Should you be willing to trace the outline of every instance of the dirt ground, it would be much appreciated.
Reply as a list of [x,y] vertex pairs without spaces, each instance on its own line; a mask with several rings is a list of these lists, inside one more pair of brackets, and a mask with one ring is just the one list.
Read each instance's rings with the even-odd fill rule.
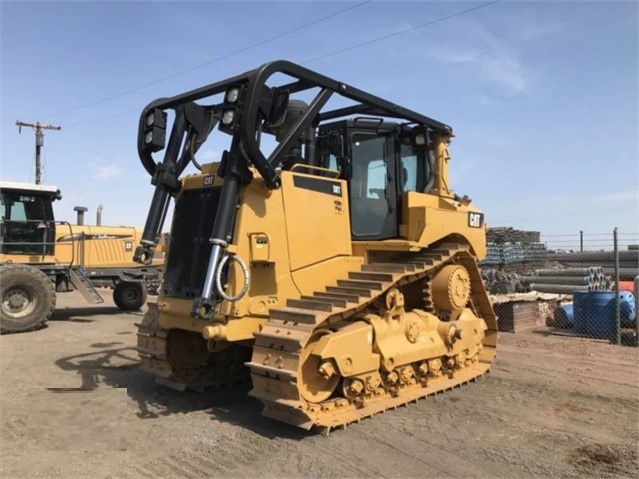
[[1,477],[125,478],[204,477],[438,477],[638,477],[637,450],[639,442],[639,383],[637,349],[577,338],[553,336],[542,330],[514,334],[501,333],[498,357],[491,373],[484,379],[442,395],[429,398],[336,431],[326,437],[302,431],[260,416],[260,403],[240,392],[180,393],[163,388],[138,369],[134,323],[141,320],[142,313],[121,313],[111,304],[87,307],[81,297],[75,293],[58,295],[59,308],[44,330],[0,337],[2,443],[0,467]]

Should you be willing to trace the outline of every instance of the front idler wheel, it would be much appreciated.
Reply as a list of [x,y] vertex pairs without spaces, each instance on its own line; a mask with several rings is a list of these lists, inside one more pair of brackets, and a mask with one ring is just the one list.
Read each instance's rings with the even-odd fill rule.
[[314,349],[321,338],[327,334],[333,334],[329,331],[317,331],[311,338],[302,351],[298,383],[299,392],[302,397],[310,403],[320,403],[330,398],[338,386],[341,377],[332,363],[333,362],[322,360],[320,356],[313,354]]

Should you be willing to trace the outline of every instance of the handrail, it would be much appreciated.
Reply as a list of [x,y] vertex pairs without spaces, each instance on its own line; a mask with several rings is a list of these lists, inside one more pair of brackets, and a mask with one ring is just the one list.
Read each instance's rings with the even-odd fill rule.
[[314,170],[331,174],[334,178],[338,178],[341,173],[337,170],[311,165],[300,163],[295,163],[290,169],[291,172],[301,169],[305,169]]

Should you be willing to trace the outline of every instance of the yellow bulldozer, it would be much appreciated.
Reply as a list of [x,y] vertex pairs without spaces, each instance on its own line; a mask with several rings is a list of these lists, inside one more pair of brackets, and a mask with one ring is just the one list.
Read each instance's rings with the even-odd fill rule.
[[[169,207],[175,205],[159,295],[138,326],[138,349],[143,369],[155,375],[159,383],[181,390],[206,388],[251,378],[251,395],[263,402],[263,414],[299,427],[329,430],[473,380],[488,372],[496,352],[497,323],[476,263],[486,252],[484,215],[467,197],[454,194],[449,183],[449,147],[453,134],[450,126],[288,61],[274,61],[242,74],[185,93],[151,102],[141,112],[137,145],[141,162],[152,178],[155,191],[135,260],[147,265],[152,257]],[[230,145],[213,163],[199,164],[197,153],[213,134]],[[190,163],[198,172],[182,175]],[[161,162],[153,159],[162,150]]]
[[134,248],[141,236],[141,228],[101,225],[101,207],[99,207],[95,225],[84,225],[85,207],[76,207],[78,224],[54,220],[53,202],[61,198],[60,190],[54,186],[2,181],[0,185],[0,332],[5,333],[23,332],[39,328],[49,319],[55,308],[57,293],[79,290],[89,303],[101,303],[105,301],[95,287],[112,287],[114,303],[123,311],[138,310],[145,304],[148,292],[156,293],[163,261],[159,253],[148,266],[141,266],[132,260]]

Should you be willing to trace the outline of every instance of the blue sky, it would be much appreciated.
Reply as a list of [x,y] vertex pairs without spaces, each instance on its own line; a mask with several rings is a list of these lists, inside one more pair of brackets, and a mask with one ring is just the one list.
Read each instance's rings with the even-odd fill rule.
[[[99,204],[104,205],[103,222],[143,226],[153,189],[136,153],[137,118],[143,106],[157,97],[173,95],[239,73],[274,59],[291,60],[452,125],[455,131],[450,167],[453,190],[468,195],[485,211],[489,226],[506,226],[539,231],[546,235],[606,233],[617,227],[627,240],[639,241],[638,82],[638,7],[636,2],[550,1],[504,1],[430,26],[414,29],[356,49],[319,57],[471,8],[483,2],[374,1],[238,54],[232,53],[360,3],[320,1],[236,2],[1,2],[1,178],[13,181],[34,181],[34,138],[30,129],[19,135],[15,120],[61,124],[61,132],[45,132],[45,183],[60,186],[64,199],[55,206],[58,219],[73,220],[73,205],[87,205],[91,222]],[[203,154],[209,160],[228,145],[206,145]],[[145,88],[137,88],[205,63],[209,64]],[[135,88],[133,92],[95,103]]]

